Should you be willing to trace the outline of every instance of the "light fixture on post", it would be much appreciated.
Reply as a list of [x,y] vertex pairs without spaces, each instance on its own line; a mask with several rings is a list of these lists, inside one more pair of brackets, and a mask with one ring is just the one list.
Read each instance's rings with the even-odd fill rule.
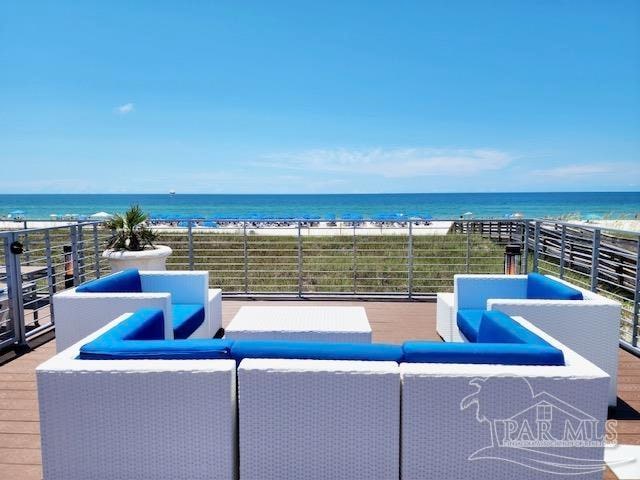
[[520,269],[522,250],[520,245],[515,244],[511,244],[506,246],[505,250],[504,259],[504,274],[509,275],[516,275],[520,273]]

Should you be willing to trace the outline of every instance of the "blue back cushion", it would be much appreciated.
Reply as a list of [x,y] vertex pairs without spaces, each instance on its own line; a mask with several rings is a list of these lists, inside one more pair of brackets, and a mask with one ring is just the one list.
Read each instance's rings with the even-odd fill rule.
[[205,313],[204,306],[200,304],[172,304],[174,339],[186,339],[201,326],[205,319]]
[[583,300],[583,296],[580,291],[538,273],[529,273],[527,279],[527,299],[556,300]]
[[563,351],[551,346],[503,343],[499,344],[475,343],[461,343],[414,341],[408,341],[403,344],[404,356],[404,362],[413,363],[444,363],[522,365],[565,365]]
[[471,342],[476,342],[477,340],[481,322],[485,310],[469,309],[459,309],[457,313],[457,325],[460,330],[466,339]]
[[477,339],[477,343],[506,343],[535,345],[550,346],[550,344],[514,320],[509,316],[499,311],[485,311],[482,316]]
[[164,339],[164,315],[161,309],[144,308],[137,311],[98,338],[104,337],[114,340],[160,340]]
[[231,348],[231,357],[238,361],[246,358],[308,359],[329,360],[355,360],[388,361],[402,362],[403,350],[400,345],[383,344],[308,342],[302,342],[267,340],[263,341],[237,340]]
[[137,269],[128,269],[104,277],[87,282],[77,287],[76,291],[83,293],[138,293],[142,292],[141,280]]

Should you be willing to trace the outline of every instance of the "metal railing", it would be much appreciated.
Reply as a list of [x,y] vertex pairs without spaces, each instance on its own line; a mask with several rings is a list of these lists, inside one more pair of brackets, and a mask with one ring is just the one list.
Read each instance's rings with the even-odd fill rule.
[[[211,286],[222,288],[225,297],[272,297],[430,299],[438,292],[452,291],[454,274],[461,273],[503,273],[505,244],[516,244],[522,246],[521,272],[536,271],[553,274],[619,301],[623,304],[622,344],[630,348],[638,348],[638,273],[640,234],[591,226],[544,220],[460,220],[366,222],[362,221],[322,222],[303,220],[217,220],[218,228],[206,228],[207,223],[196,219],[154,222],[159,238],[157,243],[169,246],[174,250],[167,263],[167,269],[209,270]],[[34,336],[53,327],[56,319],[51,300],[55,292],[109,272],[107,261],[100,256],[111,233],[97,222],[79,222],[71,225],[0,232],[0,258],[4,258],[4,271],[0,270],[0,302],[0,347],[25,343]]]
[[0,232],[0,259],[5,260],[0,268],[0,348],[12,345],[24,345],[32,338],[53,328],[55,321],[55,314],[51,299],[56,292],[99,276],[108,270],[108,266],[101,256],[103,242],[109,233],[96,222],[84,222],[61,227],[32,228]]

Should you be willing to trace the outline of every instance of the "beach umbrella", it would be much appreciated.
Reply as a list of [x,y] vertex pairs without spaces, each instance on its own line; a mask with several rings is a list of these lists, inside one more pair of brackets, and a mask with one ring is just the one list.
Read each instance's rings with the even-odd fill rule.
[[15,216],[20,216],[25,214],[25,212],[21,210],[15,210],[11,212],[10,211],[10,215]]
[[323,220],[331,221],[335,221],[336,219],[336,215],[332,213],[333,214],[328,214],[323,217],[325,219]]
[[89,216],[89,218],[96,220],[105,220],[113,218],[113,215],[103,211],[100,211]]
[[372,219],[376,221],[389,221],[393,219],[393,214],[385,213],[379,213],[372,216]]
[[359,221],[363,220],[363,216],[361,214],[352,212],[349,212],[345,213],[340,216],[341,220],[348,221]]
[[204,227],[211,228],[218,228],[219,226],[217,222],[213,221],[206,221],[202,223],[203,228]]

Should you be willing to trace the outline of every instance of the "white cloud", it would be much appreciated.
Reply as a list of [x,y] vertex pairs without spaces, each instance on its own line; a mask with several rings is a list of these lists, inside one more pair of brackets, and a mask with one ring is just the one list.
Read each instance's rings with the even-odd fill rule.
[[612,164],[573,164],[564,166],[538,170],[534,170],[532,174],[539,176],[559,178],[589,176],[600,175],[613,173],[616,169],[616,165]]
[[135,107],[136,106],[132,103],[127,103],[116,107],[115,111],[119,114],[124,115],[128,114],[134,111]]
[[389,178],[399,178],[421,176],[470,176],[484,171],[499,170],[509,165],[512,160],[511,155],[501,151],[490,149],[455,149],[409,148],[375,149],[355,150],[354,149],[320,149],[266,156],[267,162],[259,165],[287,169],[367,174],[371,174]]

